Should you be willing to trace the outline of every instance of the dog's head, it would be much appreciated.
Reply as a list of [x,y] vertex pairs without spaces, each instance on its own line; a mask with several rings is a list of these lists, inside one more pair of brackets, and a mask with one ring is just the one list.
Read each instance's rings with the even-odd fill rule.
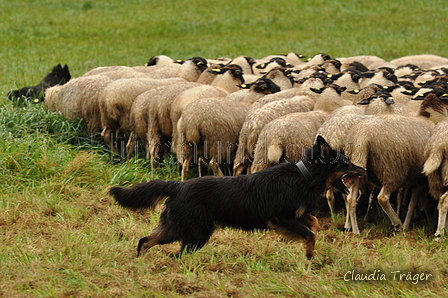
[[304,161],[310,164],[314,164],[317,171],[326,172],[328,175],[325,190],[334,187],[336,188],[344,194],[349,194],[349,191],[346,185],[350,181],[361,177],[365,175],[366,169],[360,167],[350,162],[349,158],[339,151],[332,149],[322,136],[318,135],[313,146],[305,157]]

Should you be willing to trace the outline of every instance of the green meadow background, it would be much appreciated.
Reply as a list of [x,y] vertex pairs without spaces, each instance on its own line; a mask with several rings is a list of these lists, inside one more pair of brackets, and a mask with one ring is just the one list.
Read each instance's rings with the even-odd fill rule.
[[[295,52],[311,57],[319,53],[326,53],[334,57],[373,55],[389,60],[403,56],[428,53],[447,57],[448,2],[440,0],[428,1],[363,1],[359,0],[329,1],[318,0],[300,1],[231,0],[227,1],[159,1],[70,1],[64,0],[14,1],[0,0],[0,297],[347,297],[445,297],[448,293],[448,254],[446,237],[437,242],[433,240],[435,222],[416,223],[410,234],[391,234],[388,220],[379,212],[374,223],[360,223],[363,235],[357,236],[340,231],[346,217],[341,209],[334,222],[322,215],[316,258],[311,262],[306,261],[301,245],[281,239],[271,232],[244,233],[226,229],[218,231],[203,250],[178,260],[169,255],[179,247],[175,244],[152,248],[143,258],[134,258],[138,239],[148,234],[157,224],[158,214],[153,212],[130,212],[118,207],[106,193],[110,185],[126,185],[151,179],[178,179],[175,160],[169,160],[161,167],[151,171],[146,160],[133,160],[119,164],[113,163],[104,145],[86,134],[82,121],[68,121],[38,105],[14,105],[5,98],[9,90],[36,84],[58,63],[67,64],[74,78],[95,67],[110,65],[144,65],[152,55],[163,54],[179,60],[197,56],[211,58],[247,55],[258,58],[268,55]],[[347,272],[385,274],[386,280],[354,281]],[[392,273],[397,271],[414,278],[421,273],[430,274],[429,280],[397,280]]]

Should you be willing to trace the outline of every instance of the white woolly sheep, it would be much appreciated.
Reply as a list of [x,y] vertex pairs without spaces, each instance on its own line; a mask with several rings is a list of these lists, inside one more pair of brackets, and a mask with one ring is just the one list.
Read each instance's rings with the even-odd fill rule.
[[264,126],[259,135],[254,153],[254,157],[250,172],[255,173],[276,164],[284,162],[298,162],[303,156],[305,152],[305,148],[311,147],[314,142],[318,130],[328,116],[327,113],[320,111],[311,111],[309,112],[300,112],[288,114],[271,121]]
[[[390,219],[394,228],[398,230],[409,230],[412,214],[418,199],[427,183],[425,176],[421,172],[424,162],[424,148],[435,125],[431,118],[441,118],[435,115],[441,110],[445,116],[448,110],[436,95],[431,94],[426,97],[419,117],[415,117],[393,114],[379,115],[368,118],[353,126],[348,135],[345,152],[352,162],[359,166],[367,168],[367,175],[364,179],[381,189],[377,198],[380,205]],[[409,188],[412,193],[404,225],[389,203],[391,193],[401,188]],[[350,194],[346,197],[349,217],[346,228],[351,228],[354,233],[359,233],[356,217],[356,202],[358,195],[360,182],[358,178],[350,184]]]
[[240,131],[248,110],[248,106],[225,98],[205,98],[194,101],[185,108],[178,123],[178,129],[179,137],[182,141],[176,152],[179,161],[182,165],[181,179],[186,180],[190,162],[198,163],[199,160],[206,162],[216,176],[224,176],[223,172],[230,174]]
[[99,103],[99,99],[104,88],[112,81],[109,77],[101,75],[90,75],[92,76],[81,77],[70,80],[67,84],[61,86],[53,87],[46,92],[45,105],[48,109],[54,112],[58,112],[68,119],[82,118],[86,121],[87,128],[90,134],[100,133],[102,129]]
[[193,82],[182,82],[176,84],[168,85],[149,90],[137,96],[132,105],[130,112],[130,129],[132,133],[126,146],[128,154],[132,152],[134,148],[139,148],[135,145],[137,141],[143,141],[147,154],[147,158],[150,158],[152,167],[154,167],[159,156],[159,152],[163,152],[163,148],[170,147],[172,132],[172,125],[170,117],[171,106],[174,100],[178,97],[181,92],[191,88],[201,86],[201,84]]
[[185,80],[179,78],[161,79],[160,80],[147,78],[133,78],[131,79],[122,79],[116,80],[108,84],[104,89],[100,98],[99,103],[101,115],[101,121],[103,129],[101,134],[104,140],[110,147],[112,151],[118,153],[117,148],[112,140],[113,136],[117,137],[118,135],[123,134],[129,136],[130,132],[129,114],[133,102],[137,96],[144,92],[164,85],[175,84],[185,82]]
[[336,59],[338,60],[342,63],[341,68],[342,71],[351,68],[350,64],[354,62],[358,62],[362,64],[367,68],[370,69],[374,69],[380,66],[385,64],[386,62],[385,60],[379,57],[370,55],[363,55],[359,56],[355,56],[338,58]]
[[313,105],[309,100],[299,96],[292,98],[271,102],[254,111],[246,117],[241,130],[238,144],[238,148],[234,163],[234,175],[239,175],[248,169],[254,150],[260,132],[265,125],[274,119],[289,113],[310,111]]
[[433,67],[437,67],[448,64],[448,58],[430,54],[423,54],[421,55],[413,55],[401,57],[390,61],[391,63],[396,65],[398,66],[402,65],[411,64],[415,65],[422,69],[428,69]]
[[336,84],[332,84],[321,88],[310,88],[310,90],[314,92],[318,95],[313,98],[315,101],[314,110],[318,110],[330,113],[335,110],[343,106],[350,105],[352,104],[352,102],[344,100],[340,94],[347,89]]
[[446,118],[438,123],[432,132],[425,147],[425,161],[423,169],[423,173],[428,177],[429,189],[432,196],[439,201],[438,206],[438,220],[437,229],[435,233],[436,238],[442,236],[448,228],[447,216],[448,208],[448,158],[447,160],[448,152],[448,118]]

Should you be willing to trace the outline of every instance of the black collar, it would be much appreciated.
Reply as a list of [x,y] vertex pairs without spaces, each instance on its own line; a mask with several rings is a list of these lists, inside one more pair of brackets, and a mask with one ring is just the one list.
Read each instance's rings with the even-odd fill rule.
[[312,183],[314,179],[313,177],[308,170],[303,162],[304,161],[299,161],[296,165],[302,174],[305,178],[308,183]]

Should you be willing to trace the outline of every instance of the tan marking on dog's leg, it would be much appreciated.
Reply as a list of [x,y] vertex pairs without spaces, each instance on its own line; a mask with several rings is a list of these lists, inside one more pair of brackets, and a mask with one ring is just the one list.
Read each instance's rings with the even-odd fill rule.
[[445,230],[448,228],[447,224],[448,224],[447,218],[448,208],[448,192],[446,192],[440,197],[439,201],[437,209],[438,209],[438,223],[437,230],[435,234],[436,237],[440,237],[440,236],[445,234]]
[[319,223],[317,218],[315,216],[309,215],[303,220],[300,221],[311,230],[314,234],[314,236],[304,239],[304,245],[306,253],[307,258],[310,259],[314,256],[315,252],[315,246],[317,234],[317,231],[319,227]]
[[386,187],[383,186],[378,196],[378,201],[380,205],[386,214],[387,214],[391,221],[393,226],[396,231],[401,231],[403,227],[403,225],[400,219],[397,215],[395,211],[393,209],[390,203],[390,199],[391,191],[387,190]]

